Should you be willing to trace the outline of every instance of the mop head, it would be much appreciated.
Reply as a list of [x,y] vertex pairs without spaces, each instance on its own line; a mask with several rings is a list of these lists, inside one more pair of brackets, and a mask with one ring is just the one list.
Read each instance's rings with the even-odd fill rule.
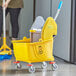
[[6,60],[10,60],[12,57],[12,55],[4,54],[6,55],[0,55],[0,61]]
[[[5,55],[6,54],[11,55],[12,53],[11,47],[10,49],[6,44],[5,44],[4,43],[0,49],[0,55]],[[4,41],[5,41],[5,40],[4,39]]]

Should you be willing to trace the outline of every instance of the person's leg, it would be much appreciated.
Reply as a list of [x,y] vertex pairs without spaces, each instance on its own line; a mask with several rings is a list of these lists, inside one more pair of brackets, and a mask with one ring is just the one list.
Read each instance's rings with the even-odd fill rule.
[[21,9],[19,8],[9,8],[10,16],[11,23],[12,27],[12,39],[14,39],[18,37],[19,28],[18,19],[20,12]]
[[[12,40],[16,40],[17,37],[18,39],[19,26],[18,22],[18,18],[20,13],[21,8],[9,8],[10,16],[11,23],[12,27]],[[11,49],[13,49],[13,46],[11,44]]]

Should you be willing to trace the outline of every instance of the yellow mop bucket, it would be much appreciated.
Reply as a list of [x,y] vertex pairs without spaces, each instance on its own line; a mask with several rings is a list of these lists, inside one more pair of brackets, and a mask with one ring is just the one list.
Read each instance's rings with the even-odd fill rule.
[[14,48],[14,52],[16,59],[16,61],[22,61],[30,63],[35,62],[39,62],[50,61],[54,61],[53,52],[53,38],[51,39],[46,41],[31,43],[27,43],[23,42],[25,43],[21,42],[23,43],[19,42],[14,43],[16,42],[13,43]]
[[41,33],[42,36],[40,40],[42,41],[38,42],[30,43],[30,39],[24,38],[26,39],[20,40],[11,41],[13,42],[14,51],[14,53],[16,60],[17,61],[22,61],[30,63],[35,62],[51,61],[54,61],[53,52],[53,35],[57,35],[57,25],[53,18],[51,17],[49,17],[46,21],[42,30],[42,35]]

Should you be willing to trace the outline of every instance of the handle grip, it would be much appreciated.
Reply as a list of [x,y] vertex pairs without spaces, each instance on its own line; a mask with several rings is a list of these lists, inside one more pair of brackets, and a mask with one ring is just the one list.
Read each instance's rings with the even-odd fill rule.
[[59,9],[61,9],[63,2],[64,1],[60,1],[58,8]]

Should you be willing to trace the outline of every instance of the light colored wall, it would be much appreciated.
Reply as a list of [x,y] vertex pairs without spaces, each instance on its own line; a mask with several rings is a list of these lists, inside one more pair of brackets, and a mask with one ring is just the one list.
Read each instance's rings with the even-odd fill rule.
[[33,0],[24,0],[24,7],[21,12],[19,20],[20,30],[19,34],[19,38],[23,38],[25,36],[29,37],[29,30],[33,22]]
[[52,4],[51,6],[51,0],[36,0],[36,17],[39,16],[43,16],[44,18],[45,19],[51,15],[51,8]]
[[[71,18],[71,0],[62,0],[63,2],[63,6],[61,10],[60,14],[56,22],[57,22],[58,26],[58,34],[54,42],[54,55],[58,56],[59,57],[68,61],[69,61],[70,57],[70,32]],[[52,16],[55,16],[58,5],[60,1],[61,0],[52,0]]]

